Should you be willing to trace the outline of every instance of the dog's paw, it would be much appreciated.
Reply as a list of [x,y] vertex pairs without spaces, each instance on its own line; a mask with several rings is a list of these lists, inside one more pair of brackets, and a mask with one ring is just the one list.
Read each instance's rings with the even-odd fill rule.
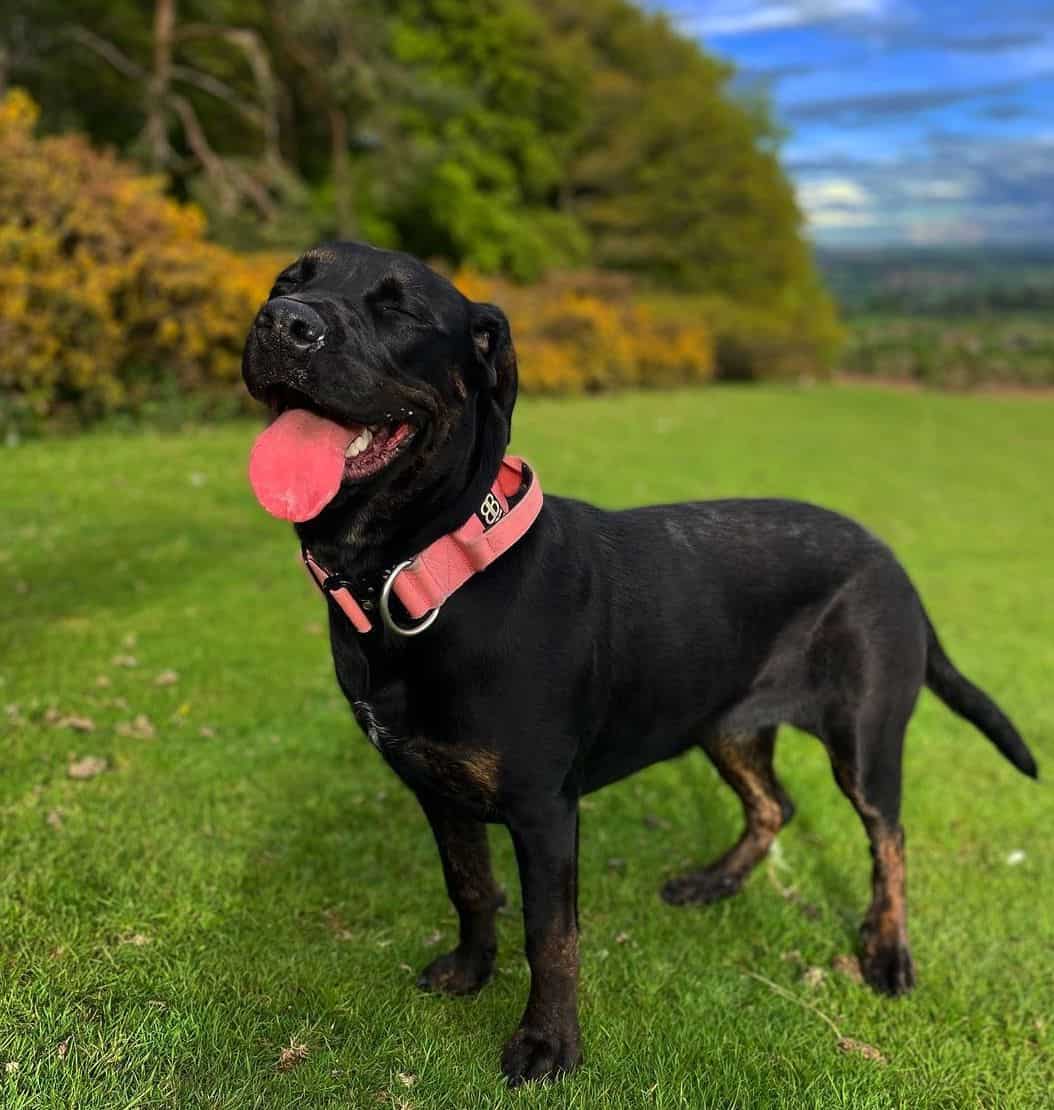
[[866,944],[860,958],[861,970],[865,981],[877,992],[894,997],[909,993],[915,985],[915,972],[912,956],[906,942],[895,941],[887,944],[877,943]]
[[458,948],[437,958],[422,970],[417,979],[417,986],[423,990],[451,995],[465,995],[477,993],[491,977],[494,961],[493,954],[481,953],[477,954],[465,953]]
[[553,1081],[574,1070],[581,1062],[579,1028],[575,1024],[565,1030],[558,1029],[546,1030],[526,1025],[520,1026],[505,1045],[502,1056],[501,1067],[509,1086],[514,1087],[533,1081]]
[[741,888],[742,880],[717,869],[705,869],[671,879],[664,884],[660,892],[663,899],[671,905],[704,904],[712,903],[735,894]]

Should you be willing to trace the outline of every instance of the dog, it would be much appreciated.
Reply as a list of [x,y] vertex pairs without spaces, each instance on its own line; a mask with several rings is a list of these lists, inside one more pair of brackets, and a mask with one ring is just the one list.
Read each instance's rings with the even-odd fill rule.
[[[795,811],[772,766],[778,726],[785,723],[815,735],[827,749],[837,783],[864,825],[872,858],[872,898],[861,929],[860,958],[864,980],[884,995],[903,995],[916,981],[906,925],[905,845],[900,816],[904,732],[923,685],[983,733],[1022,773],[1036,778],[1036,763],[1008,716],[951,664],[907,574],[888,548],[857,523],[828,510],[788,500],[719,500],[610,511],[542,492],[528,466],[504,463],[517,393],[517,362],[508,320],[497,306],[469,301],[446,279],[410,255],[340,241],[310,250],[280,274],[246,341],[242,375],[251,396],[270,408],[274,429],[301,420],[280,445],[253,452],[260,484],[318,454],[327,487],[318,498],[304,474],[292,477],[291,512],[309,567],[326,594],[335,676],[363,731],[419,801],[434,834],[449,896],[459,918],[459,944],[422,970],[419,986],[457,996],[478,991],[492,974],[496,955],[495,915],[505,899],[491,872],[486,825],[504,824],[512,837],[521,885],[530,989],[521,1021],[503,1048],[500,1065],[510,1085],[557,1077],[579,1065],[577,858],[580,797],[643,768],[700,746],[742,802],[746,829],[721,858],[665,883],[661,895],[671,905],[710,904],[736,893]],[[532,506],[491,561],[467,569],[430,612],[393,594],[392,582],[410,575],[421,553],[454,543],[470,524],[470,543],[511,519],[529,498]]]

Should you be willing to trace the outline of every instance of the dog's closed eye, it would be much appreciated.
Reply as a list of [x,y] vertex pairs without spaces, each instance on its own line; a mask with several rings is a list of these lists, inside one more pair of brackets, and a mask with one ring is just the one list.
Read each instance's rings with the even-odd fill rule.
[[401,283],[395,277],[387,277],[366,298],[368,305],[377,316],[400,316],[420,324],[424,324],[428,322],[406,303],[405,292]]
[[402,316],[423,324],[425,322],[409,309],[402,305],[388,303],[384,303],[376,306],[377,310],[382,313]]

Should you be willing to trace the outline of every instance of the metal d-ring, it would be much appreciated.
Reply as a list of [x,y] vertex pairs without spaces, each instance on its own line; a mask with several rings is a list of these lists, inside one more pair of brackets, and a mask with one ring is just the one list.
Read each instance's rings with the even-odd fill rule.
[[406,637],[415,636],[425,631],[432,625],[439,614],[441,606],[436,607],[428,612],[417,624],[407,627],[398,624],[393,617],[389,608],[391,592],[398,574],[411,565],[414,560],[406,560],[395,566],[385,581],[379,599],[378,606],[383,625],[394,634]]

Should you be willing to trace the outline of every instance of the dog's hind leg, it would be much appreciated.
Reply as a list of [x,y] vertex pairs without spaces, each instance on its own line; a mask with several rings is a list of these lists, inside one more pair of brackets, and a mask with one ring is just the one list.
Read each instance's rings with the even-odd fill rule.
[[776,728],[770,727],[748,736],[719,737],[702,745],[723,779],[735,790],[743,805],[746,826],[738,842],[715,862],[704,868],[669,880],[662,888],[662,897],[671,904],[710,903],[737,893],[749,873],[767,854],[780,828],[790,820],[794,812],[793,804],[774,773],[773,762]]
[[872,859],[872,894],[870,906],[861,927],[861,969],[866,981],[878,992],[896,996],[910,991],[916,980],[907,934],[904,832],[899,820],[901,793],[901,764],[905,721],[898,714],[879,719],[864,720],[849,728],[829,730],[824,739],[830,755],[836,782],[853,805],[867,832]]
[[457,995],[474,993],[484,985],[492,973],[497,949],[495,915],[506,899],[492,875],[486,825],[451,813],[441,802],[420,793],[418,798],[429,820],[440,854],[448,894],[459,916],[459,943],[454,950],[437,958],[420,972],[417,983],[422,989]]
[[845,597],[832,604],[816,631],[807,656],[810,676],[818,693],[817,734],[827,748],[836,782],[855,809],[867,833],[872,859],[872,898],[861,929],[861,967],[865,980],[877,991],[891,995],[904,994],[914,986],[915,974],[907,936],[904,832],[900,823],[903,747],[906,730],[925,677],[926,641],[924,618],[915,592],[901,572],[892,579],[887,569],[881,569],[850,584]]

